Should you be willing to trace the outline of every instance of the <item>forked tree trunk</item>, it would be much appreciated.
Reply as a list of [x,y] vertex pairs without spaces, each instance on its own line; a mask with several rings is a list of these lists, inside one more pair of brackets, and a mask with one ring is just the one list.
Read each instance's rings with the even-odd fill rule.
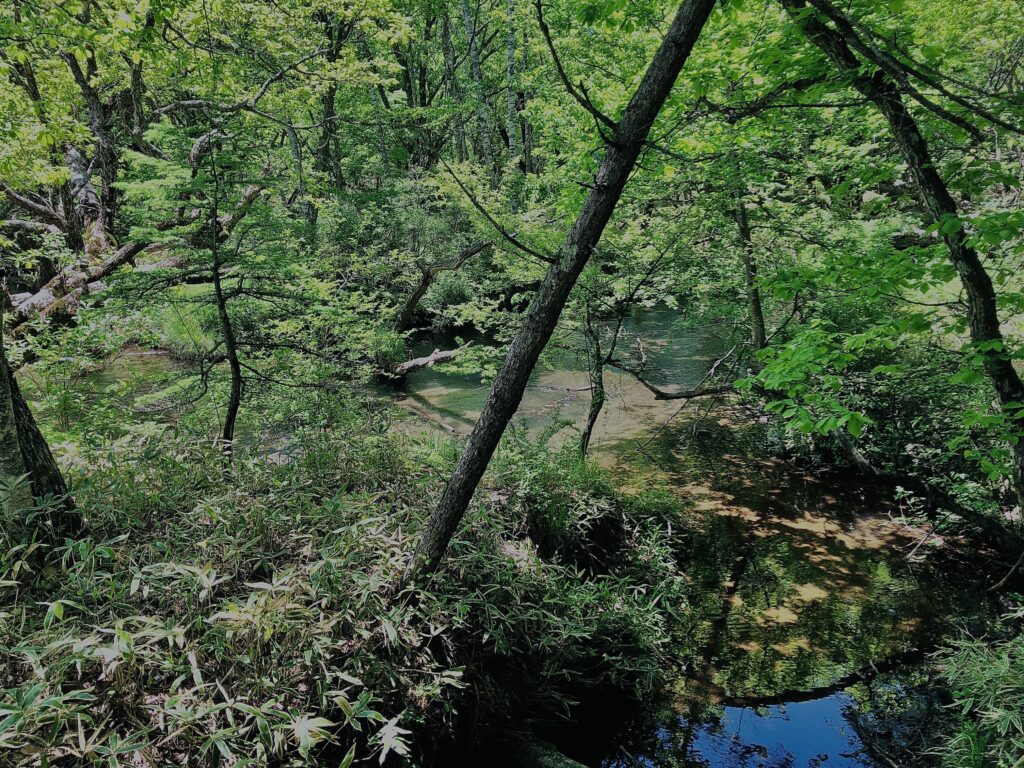
[[820,48],[839,71],[850,78],[852,86],[879,109],[885,117],[898,147],[914,178],[923,202],[932,218],[943,223],[942,231],[950,259],[963,284],[968,308],[970,336],[983,358],[984,369],[998,396],[1003,412],[1017,436],[1013,449],[1013,481],[1019,505],[1024,509],[1024,432],[1020,404],[1024,402],[1024,385],[1005,346],[998,315],[996,296],[992,281],[977,252],[968,243],[967,234],[959,218],[958,207],[937,169],[925,139],[904,101],[898,84],[886,73],[878,69],[866,71],[841,32],[829,26],[802,0],[781,0],[782,5],[798,23],[810,41]]
[[539,357],[550,338],[571,291],[599,241],[633,169],[656,118],[715,5],[715,0],[683,0],[667,33],[608,144],[595,182],[553,265],[549,268],[497,375],[487,401],[438,504],[424,526],[414,558],[412,575],[419,578],[436,570],[508,424],[520,404],[525,387]]
[[427,293],[436,277],[443,271],[457,271],[472,257],[486,250],[491,246],[491,242],[487,241],[469,247],[460,252],[450,263],[430,266],[420,265],[420,279],[412,292],[403,303],[396,314],[394,324],[394,332],[401,333],[411,328],[419,303]]

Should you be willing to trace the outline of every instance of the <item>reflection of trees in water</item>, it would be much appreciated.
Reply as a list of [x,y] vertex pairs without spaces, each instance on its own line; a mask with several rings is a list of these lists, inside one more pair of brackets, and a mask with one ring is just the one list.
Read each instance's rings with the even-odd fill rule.
[[902,543],[880,518],[877,531],[864,521],[864,515],[880,512],[888,502],[859,485],[802,476],[787,466],[758,456],[761,427],[742,429],[708,420],[700,428],[682,427],[664,440],[687,443],[689,450],[677,475],[682,484],[696,479],[708,487],[708,497],[722,509],[719,515],[712,504],[704,527],[691,541],[686,567],[695,587],[690,609],[699,615],[706,661],[714,666],[716,687],[731,695],[766,695],[821,686],[926,641],[942,608],[929,601],[927,594],[941,591],[926,588],[893,548]]
[[912,765],[924,767],[941,765],[941,760],[935,748],[942,744],[955,725],[951,710],[943,706],[938,689],[924,672],[903,675],[906,679],[893,682],[888,680],[871,685],[858,686],[851,691],[856,703],[846,714],[847,719],[863,744],[864,750],[882,765]]
[[[793,765],[793,756],[730,737],[723,725],[724,705],[749,706],[817,701],[852,686],[853,702],[843,709],[842,729],[860,737],[874,765],[905,764],[927,739],[929,718],[939,718],[926,690],[908,685],[917,673],[914,666],[952,618],[963,617],[965,603],[983,604],[950,587],[952,576],[924,566],[910,567],[902,553],[910,540],[880,515],[890,502],[876,491],[840,481],[802,476],[788,465],[763,459],[764,431],[706,419],[664,430],[648,456],[656,470],[703,511],[684,552],[684,568],[691,580],[687,618],[691,646],[683,699],[642,736],[633,728],[631,745],[610,765],[691,768],[714,766],[774,768]],[[695,755],[693,744],[699,734],[719,733],[725,756]],[[825,727],[811,718],[808,727]],[[899,687],[890,681],[894,670]]]

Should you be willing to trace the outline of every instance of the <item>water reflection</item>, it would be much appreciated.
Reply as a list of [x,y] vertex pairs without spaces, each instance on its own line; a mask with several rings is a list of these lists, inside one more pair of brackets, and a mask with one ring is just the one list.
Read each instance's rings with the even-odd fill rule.
[[768,455],[765,429],[741,407],[732,403],[702,417],[684,419],[667,429],[641,453],[623,445],[618,458],[621,473],[633,472],[632,485],[660,483],[691,504],[693,529],[683,559],[692,583],[687,618],[694,647],[663,714],[649,716],[644,727],[632,723],[620,742],[602,753],[580,751],[587,765],[711,768],[847,766],[877,768],[899,764],[878,756],[885,749],[907,752],[912,740],[918,749],[942,710],[918,668],[926,650],[954,624],[971,622],[971,610],[984,617],[987,602],[915,556],[928,549],[926,534],[903,523],[891,493],[847,478],[806,474]]
[[[692,587],[683,613],[686,661],[663,713],[646,713],[609,741],[614,724],[583,721],[551,735],[567,753],[587,765],[698,768],[875,768],[896,763],[877,758],[879,740],[892,739],[901,721],[934,717],[927,680],[919,696],[905,681],[915,676],[915,665],[954,619],[962,622],[966,603],[984,611],[984,601],[950,588],[950,579],[910,556],[928,551],[927,535],[904,524],[891,492],[844,478],[803,473],[777,458],[776,438],[760,414],[735,402],[695,403],[680,414],[680,403],[660,401],[628,375],[606,373],[610,398],[595,432],[593,458],[614,468],[617,481],[625,490],[661,487],[689,506],[687,543],[680,555]],[[652,380],[660,386],[696,387],[725,346],[715,334],[678,330],[673,312],[658,309],[631,318],[622,350],[643,345]],[[587,378],[571,351],[555,347],[532,378],[517,417],[535,435],[562,419],[561,440],[575,437],[588,407]],[[475,422],[489,390],[478,379],[427,369],[408,378],[401,403],[450,433],[464,436]],[[896,671],[896,676],[879,683],[877,675]],[[419,354],[442,344],[432,339]]]
[[622,748],[619,755],[604,762],[605,768],[637,768],[641,766],[663,768],[872,768],[878,764],[863,754],[861,739],[846,715],[855,704],[849,694],[837,694],[814,701],[772,706],[759,710],[727,706],[719,718],[694,724],[680,717],[676,728],[661,728],[657,734],[657,743],[651,755],[635,757]]
[[[684,664],[664,706],[615,732],[623,723],[577,723],[570,734],[553,735],[564,750],[587,765],[685,768],[872,767],[897,764],[870,756],[881,738],[906,742],[928,731],[938,708],[925,683],[920,692],[906,683],[914,660],[945,632],[952,618],[967,624],[966,610],[986,611],[986,599],[952,588],[954,574],[938,574],[910,556],[930,547],[923,534],[904,525],[891,495],[846,479],[802,473],[776,458],[778,445],[760,415],[733,402],[699,403],[680,413],[680,403],[661,401],[630,377],[607,371],[608,400],[591,442],[595,459],[614,468],[616,480],[624,490],[660,488],[681,498],[690,511],[680,523],[688,532],[680,556],[692,587],[681,611]],[[665,309],[640,313],[626,322],[623,351],[642,344],[652,381],[663,387],[694,388],[724,349],[725,343],[713,332],[678,330],[674,313]],[[517,417],[531,433],[556,432],[556,441],[575,440],[589,404],[588,381],[568,338],[551,348],[533,376]],[[489,391],[479,378],[429,368],[409,376],[399,395],[400,404],[418,416],[407,428],[422,433],[424,422],[451,435],[468,435]],[[116,391],[116,385],[141,371],[152,379],[169,361],[134,350],[95,378],[96,389]],[[915,735],[898,731],[909,710]],[[431,338],[417,354],[451,343]],[[876,675],[894,671],[903,676],[879,684]]]

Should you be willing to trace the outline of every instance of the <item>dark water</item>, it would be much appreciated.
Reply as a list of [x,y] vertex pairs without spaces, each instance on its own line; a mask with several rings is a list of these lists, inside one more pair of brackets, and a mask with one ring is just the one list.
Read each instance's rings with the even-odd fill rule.
[[852,706],[852,699],[846,694],[837,694],[817,701],[771,706],[762,712],[741,708],[727,707],[719,721],[699,725],[693,739],[692,752],[711,766],[800,765],[832,765],[852,768],[870,764],[857,754],[861,746],[860,739],[844,718],[844,710]]
[[637,766],[662,766],[668,758],[678,765],[705,766],[709,768],[743,768],[817,766],[837,768],[872,768],[876,763],[864,755],[860,738],[846,718],[846,713],[856,704],[847,693],[839,693],[814,701],[775,705],[760,710],[727,706],[717,719],[692,722],[682,717],[673,727],[662,728],[657,732],[658,748],[663,757],[613,757],[603,763],[608,768],[633,768]]

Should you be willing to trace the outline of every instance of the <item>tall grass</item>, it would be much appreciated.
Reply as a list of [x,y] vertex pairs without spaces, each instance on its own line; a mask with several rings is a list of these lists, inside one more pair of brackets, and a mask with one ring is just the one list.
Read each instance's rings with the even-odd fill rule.
[[158,434],[96,452],[75,488],[88,533],[47,551],[35,544],[29,518],[3,520],[0,550],[0,763],[7,765],[347,765],[357,759],[413,764],[450,746],[440,734],[472,730],[479,738],[571,709],[573,699],[589,691],[620,690],[645,697],[661,683],[673,659],[672,631],[683,588],[666,528],[646,505],[620,498],[593,471],[513,437],[435,581],[422,593],[397,592],[418,529],[436,497],[454,451],[351,420],[343,430],[311,430],[298,434],[284,465],[258,454],[239,456],[229,470],[215,447]]

